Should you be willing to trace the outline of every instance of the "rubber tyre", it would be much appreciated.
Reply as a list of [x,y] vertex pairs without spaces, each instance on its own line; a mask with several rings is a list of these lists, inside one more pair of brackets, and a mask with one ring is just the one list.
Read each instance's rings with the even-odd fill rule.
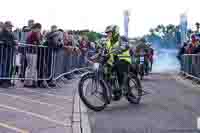
[[[139,77],[137,77],[133,74],[129,74],[129,76],[128,80],[133,80],[135,81],[135,86],[136,88],[134,89],[137,89],[138,97],[136,98],[134,97],[131,91],[130,90],[126,97],[126,99],[130,102],[128,103],[135,104],[139,104],[141,100],[142,94],[142,89],[140,81],[138,78]],[[129,89],[131,89],[129,85],[129,81],[128,81],[128,85]]]
[[[83,87],[85,81],[89,79],[91,79],[95,78],[95,77],[94,73],[88,73],[84,75],[79,82],[78,87],[78,89],[79,95],[84,104],[90,109],[97,112],[98,111],[102,111],[107,105],[106,99],[105,102],[102,106],[97,106],[90,104],[90,103],[84,95],[84,91],[83,89],[84,85]],[[105,89],[104,85],[102,81],[100,81],[100,84],[103,90],[103,96],[105,100],[106,98],[106,87]]]

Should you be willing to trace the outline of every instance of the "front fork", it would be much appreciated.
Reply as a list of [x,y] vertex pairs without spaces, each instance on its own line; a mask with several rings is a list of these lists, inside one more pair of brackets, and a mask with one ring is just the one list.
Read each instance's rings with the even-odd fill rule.
[[[111,79],[107,80],[102,79],[104,87],[106,88],[105,101],[106,99],[107,104],[110,104],[112,99],[113,89],[120,90],[118,91],[122,91],[122,95],[127,95],[129,91],[128,89],[128,85],[127,80],[128,82],[128,76],[126,72],[125,73],[124,71],[123,76],[122,84],[119,84],[119,81],[117,75],[113,75],[112,74]],[[116,78],[117,76],[117,80]]]
[[128,92],[128,83],[129,85],[128,80],[128,74],[124,72],[123,75],[123,81],[121,86],[120,87],[121,90],[123,95],[126,95]]
[[122,95],[126,95],[128,92],[128,85],[127,80],[128,82],[128,76],[126,72],[124,72],[122,77],[123,77],[121,85],[119,82],[119,78],[116,74],[116,76],[113,76],[117,79],[113,79],[112,84],[113,86],[114,84],[113,88],[114,87],[112,90],[112,92],[114,88],[116,91],[121,91],[122,93]]
[[111,86],[108,82],[107,84],[107,81],[103,80],[102,79],[103,85],[106,89],[104,97],[107,104],[110,104],[112,99],[112,91]]

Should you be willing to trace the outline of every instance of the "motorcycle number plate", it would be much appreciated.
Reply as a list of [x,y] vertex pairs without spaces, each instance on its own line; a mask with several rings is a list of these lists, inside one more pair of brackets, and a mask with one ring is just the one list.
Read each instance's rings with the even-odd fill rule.
[[144,57],[140,57],[140,62],[144,62]]

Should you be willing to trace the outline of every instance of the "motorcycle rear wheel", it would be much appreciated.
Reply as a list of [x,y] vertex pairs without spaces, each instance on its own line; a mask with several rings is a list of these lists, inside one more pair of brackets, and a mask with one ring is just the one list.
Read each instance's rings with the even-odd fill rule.
[[[127,100],[132,104],[139,104],[141,100],[142,94],[142,87],[140,81],[137,76],[133,75],[135,74],[130,73],[128,76],[128,93],[126,97]],[[130,81],[132,81],[134,85],[135,86],[131,86],[130,84]]]

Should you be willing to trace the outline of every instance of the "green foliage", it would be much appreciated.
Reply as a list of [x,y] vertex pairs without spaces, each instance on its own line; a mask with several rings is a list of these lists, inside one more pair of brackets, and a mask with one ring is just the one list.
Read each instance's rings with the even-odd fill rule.
[[163,25],[159,25],[155,28],[150,29],[150,34],[148,34],[147,40],[150,40],[150,42],[155,43],[158,45],[160,45],[156,47],[169,48],[175,48],[177,44],[177,39],[176,34],[178,30],[178,26],[172,25],[174,24],[170,24],[165,26]]
[[90,41],[94,42],[102,37],[101,36],[99,33],[95,32],[89,32],[85,34],[88,38],[89,40]]
[[89,29],[86,29],[82,30],[73,30],[69,31],[69,32],[83,36],[85,36],[85,37],[89,39],[87,40],[94,42],[100,39],[102,36],[100,33],[93,31],[87,30]]

